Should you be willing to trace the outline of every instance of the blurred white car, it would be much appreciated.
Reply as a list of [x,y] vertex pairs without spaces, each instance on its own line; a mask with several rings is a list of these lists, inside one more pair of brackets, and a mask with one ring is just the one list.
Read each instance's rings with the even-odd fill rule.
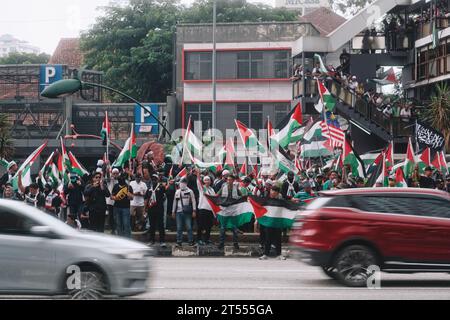
[[140,294],[147,291],[147,282],[149,275],[149,258],[151,251],[148,247],[140,243],[126,239],[92,232],[81,232],[74,229],[55,218],[39,210],[20,202],[0,199],[0,294],[29,295],[69,295],[75,299],[98,299],[105,295],[128,296]]

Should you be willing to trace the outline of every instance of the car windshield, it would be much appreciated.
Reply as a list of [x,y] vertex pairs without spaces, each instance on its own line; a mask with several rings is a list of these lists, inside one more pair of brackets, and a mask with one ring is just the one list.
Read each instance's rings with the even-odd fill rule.
[[47,226],[51,228],[55,232],[62,235],[76,235],[78,231],[74,229],[58,219],[38,209],[20,202],[12,201],[10,203],[11,205],[7,202],[2,203],[3,207],[7,208],[20,214],[36,222],[41,226]]

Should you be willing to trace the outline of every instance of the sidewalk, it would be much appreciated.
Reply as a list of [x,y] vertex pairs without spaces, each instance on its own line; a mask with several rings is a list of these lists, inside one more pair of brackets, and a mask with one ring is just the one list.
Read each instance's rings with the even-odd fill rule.
[[[184,243],[182,247],[178,247],[173,243],[167,243],[167,247],[162,247],[158,244],[154,245],[146,244],[154,250],[154,256],[165,257],[241,257],[260,257],[263,253],[263,252],[259,245],[247,243],[240,243],[238,251],[231,245],[226,245],[222,251],[218,249],[217,245],[203,245],[201,246],[197,245],[192,247],[185,243]],[[290,252],[288,246],[282,246],[282,256],[288,257]],[[271,254],[271,255],[275,255],[273,248]]]

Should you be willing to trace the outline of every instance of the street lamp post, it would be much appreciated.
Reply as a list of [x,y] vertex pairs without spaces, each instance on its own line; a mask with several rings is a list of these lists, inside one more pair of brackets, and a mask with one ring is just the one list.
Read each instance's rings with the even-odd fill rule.
[[172,140],[172,136],[166,127],[151,111],[146,108],[138,101],[134,98],[116,89],[107,86],[102,84],[92,83],[88,82],[84,82],[78,79],[65,79],[56,82],[47,87],[41,94],[41,96],[52,99],[58,98],[64,95],[70,95],[87,88],[92,87],[96,87],[104,89],[118,94],[134,102],[153,117],[158,123],[168,134],[170,139]]

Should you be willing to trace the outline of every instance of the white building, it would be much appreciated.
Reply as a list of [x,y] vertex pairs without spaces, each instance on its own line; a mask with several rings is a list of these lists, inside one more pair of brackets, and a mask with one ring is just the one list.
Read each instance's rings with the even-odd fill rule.
[[1,36],[0,37],[0,57],[4,57],[12,53],[27,53],[40,54],[40,48],[30,45],[28,42],[19,40],[20,39],[14,38],[12,35],[6,34]]

